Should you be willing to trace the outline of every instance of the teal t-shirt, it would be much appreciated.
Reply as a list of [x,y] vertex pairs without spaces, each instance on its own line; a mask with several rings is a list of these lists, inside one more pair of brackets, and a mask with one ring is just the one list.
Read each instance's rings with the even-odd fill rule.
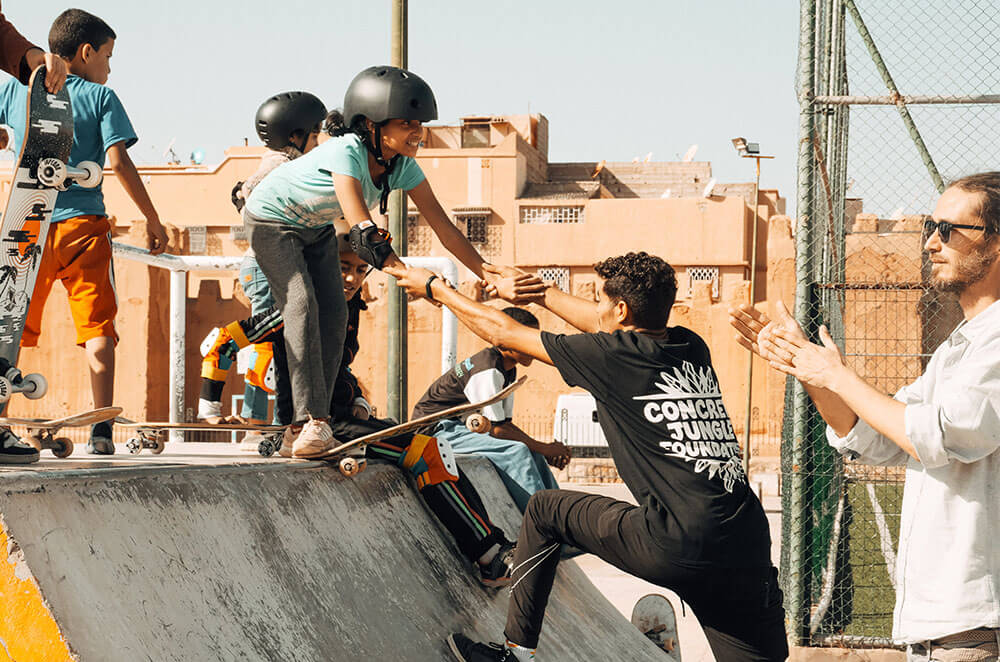
[[[281,165],[269,173],[254,189],[247,201],[246,208],[251,215],[261,219],[280,221],[304,227],[318,227],[331,224],[343,215],[333,181],[333,174],[348,175],[360,181],[366,205],[370,208],[380,200],[381,191],[372,180],[368,166],[368,151],[357,135],[348,134],[328,140],[301,157]],[[405,156],[400,158],[389,177],[390,189],[411,190],[424,181],[425,176],[414,159]]]
[[[104,167],[107,149],[123,140],[128,148],[137,142],[137,136],[122,104],[113,90],[105,86],[87,81],[75,75],[69,75],[66,84],[72,104],[74,123],[74,138],[69,164],[74,166],[82,161],[93,161]],[[53,222],[84,215],[106,215],[101,185],[90,190],[74,184],[58,195],[52,217]],[[11,146],[18,154],[24,138],[28,87],[11,78],[0,87],[0,123],[12,127],[15,143]]]

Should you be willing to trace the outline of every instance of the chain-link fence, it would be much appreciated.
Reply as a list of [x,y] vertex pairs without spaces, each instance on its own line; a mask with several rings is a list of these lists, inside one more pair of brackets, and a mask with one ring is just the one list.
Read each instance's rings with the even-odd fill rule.
[[[932,352],[961,319],[955,301],[928,286],[929,264],[922,250],[921,225],[948,180],[978,171],[995,170],[1000,147],[1000,86],[996,57],[1000,34],[1000,5],[994,0],[801,0],[800,48],[797,87],[801,108],[796,233],[797,266],[796,317],[813,338],[820,324],[827,324],[854,370],[887,394],[918,378]],[[902,467],[871,467],[845,461],[827,446],[822,422],[800,384],[789,379],[782,447],[783,498],[782,569],[791,638],[800,645],[894,646],[891,636],[897,544],[904,475]]]

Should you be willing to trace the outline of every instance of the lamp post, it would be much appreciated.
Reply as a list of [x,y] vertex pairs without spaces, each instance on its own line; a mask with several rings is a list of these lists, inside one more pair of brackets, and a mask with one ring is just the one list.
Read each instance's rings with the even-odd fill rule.
[[[388,293],[387,399],[387,413],[389,417],[401,422],[407,419],[408,361],[407,312],[407,299],[402,290],[396,286],[394,278],[390,278]],[[408,33],[408,0],[392,0],[391,65],[407,69]],[[407,256],[407,203],[405,192],[397,190],[390,193],[388,208],[388,222],[393,248],[400,257]]]
[[[741,158],[751,158],[755,160],[755,178],[753,195],[751,200],[752,214],[752,244],[750,260],[750,283],[749,302],[752,307],[755,303],[755,295],[757,268],[758,238],[758,204],[760,173],[760,163],[762,159],[773,159],[774,157],[760,154],[759,143],[749,142],[744,137],[732,138],[732,143]],[[751,440],[752,397],[753,391],[753,356],[752,351],[749,355],[747,374],[747,390],[744,438],[743,468],[748,480],[750,475]]]

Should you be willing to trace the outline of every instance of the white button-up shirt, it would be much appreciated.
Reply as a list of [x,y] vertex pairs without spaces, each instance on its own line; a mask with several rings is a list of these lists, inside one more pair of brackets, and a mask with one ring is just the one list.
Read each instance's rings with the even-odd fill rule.
[[935,351],[923,375],[893,396],[905,404],[905,431],[920,460],[916,461],[861,419],[844,438],[827,427],[827,440],[837,451],[871,465],[907,465],[897,560],[897,589],[892,638],[910,643],[932,639],[980,627],[1000,627],[1000,449],[1000,304],[996,302],[971,320],[963,321]]

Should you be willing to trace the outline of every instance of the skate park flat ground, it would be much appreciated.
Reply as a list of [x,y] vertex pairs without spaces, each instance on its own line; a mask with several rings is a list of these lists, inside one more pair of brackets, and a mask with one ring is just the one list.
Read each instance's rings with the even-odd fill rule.
[[[259,457],[224,444],[171,443],[162,455],[128,455],[121,446],[114,457],[76,456],[59,461],[43,451],[43,460],[26,467],[5,466],[0,472],[0,543],[8,563],[0,563],[0,595],[11,607],[0,621],[0,651],[15,660],[322,660],[375,658],[435,662],[449,659],[444,637],[456,629],[490,641],[501,638],[508,593],[480,586],[471,567],[420,500],[408,477],[395,466],[373,462],[361,476],[346,479],[329,463]],[[612,603],[605,600],[583,570],[591,556],[560,565],[542,636],[543,660],[624,659],[656,662],[663,655],[633,628]],[[520,517],[492,467],[484,459],[463,457],[459,460],[487,504],[491,517],[513,537]]]

